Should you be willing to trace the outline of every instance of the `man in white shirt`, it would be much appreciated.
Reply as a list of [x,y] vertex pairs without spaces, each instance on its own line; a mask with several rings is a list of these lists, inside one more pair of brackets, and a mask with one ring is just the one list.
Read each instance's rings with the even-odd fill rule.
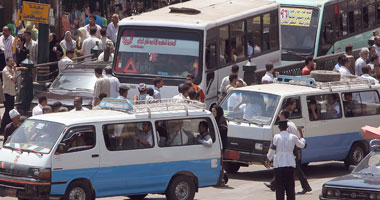
[[161,102],[161,97],[160,88],[162,88],[164,84],[164,82],[162,78],[161,77],[157,77],[153,79],[154,91],[154,96],[153,94],[154,99],[159,100],[157,101]]
[[280,134],[276,134],[273,139],[271,146],[267,155],[267,160],[264,165],[269,169],[270,161],[274,160],[273,162],[275,174],[276,188],[276,199],[284,199],[285,192],[286,190],[287,199],[295,199],[295,194],[294,169],[296,166],[295,158],[293,153],[294,147],[304,148],[305,144],[302,133],[301,134],[301,139],[287,131],[288,125],[287,126],[288,121],[284,120],[280,120],[279,123]]
[[9,113],[13,108],[14,110],[14,104],[16,93],[17,73],[16,71],[17,69],[12,57],[5,58],[6,64],[2,72],[3,86],[2,84],[3,94],[1,93],[0,95],[4,95],[5,100],[4,103],[5,110],[3,114],[3,117],[1,123],[1,129],[3,132],[6,126],[6,125],[10,123],[11,121],[11,117],[10,119]]
[[379,84],[379,81],[375,78],[370,75],[371,68],[367,65],[366,65],[362,67],[362,73],[361,78],[366,79],[364,80],[368,80],[372,83]]
[[74,100],[74,110],[73,108],[70,112],[78,111],[82,111],[89,110],[88,108],[82,106],[83,102],[83,101],[82,97],[75,97]]
[[375,48],[376,53],[380,58],[380,36],[375,36],[375,44],[373,45]]
[[104,76],[103,75],[103,71],[102,67],[99,67],[95,68],[95,75],[97,79],[94,86],[94,95],[92,104],[93,107],[97,106],[100,102],[101,101],[100,97],[101,95],[105,95],[106,97],[110,97],[110,82],[108,78]]
[[[95,47],[98,44],[101,48],[102,44],[101,40],[96,37],[95,36],[96,32],[96,28],[92,27],[90,30],[90,37],[89,37],[83,41],[82,47],[82,51],[85,56],[90,55],[91,55],[91,49]],[[86,58],[87,61],[91,60],[91,58]]]
[[85,26],[84,26],[86,29],[88,33],[92,34],[90,33],[91,29],[91,28],[95,28],[96,30],[95,34],[93,35],[95,36],[99,39],[101,38],[100,29],[101,31],[101,26],[97,25],[96,22],[96,17],[95,15],[91,15],[90,17],[89,15],[89,24],[88,24]]
[[30,58],[33,62],[35,64],[37,64],[38,58],[38,42],[32,40],[32,33],[30,31],[26,30],[24,33],[25,41],[26,39],[25,46],[27,50],[28,48],[29,52]]
[[[105,49],[103,49],[103,52],[99,55],[97,60],[100,61],[108,62],[112,62],[114,58],[114,45],[112,41],[110,40],[108,40],[106,44]],[[105,55],[105,54],[108,50],[108,56],[109,54],[108,60],[106,60]],[[103,42],[102,44],[104,44]]]
[[143,122],[142,129],[144,129],[137,134],[137,138],[138,146],[141,148],[149,148],[153,146],[153,140],[152,131],[152,127],[150,122]]
[[350,60],[349,62],[348,58],[344,57],[344,59],[343,57],[341,61],[342,63],[342,64],[338,71],[339,71],[339,72],[342,78],[343,77],[352,76],[352,75],[348,68],[350,65]]
[[113,44],[112,40],[108,39],[107,34],[106,36],[107,30],[106,28],[101,28],[100,32],[101,36],[102,45],[102,49],[105,50],[106,48],[107,43],[110,42]]
[[106,76],[109,80],[110,84],[110,97],[113,98],[118,98],[119,96],[119,90],[120,84],[119,79],[113,76],[112,73],[112,67],[108,66],[104,68]]
[[362,74],[362,67],[367,65],[366,61],[368,57],[369,53],[369,52],[368,48],[362,48],[360,51],[360,56],[355,62],[355,75],[357,76],[361,76]]
[[198,138],[198,143],[204,145],[206,147],[211,147],[213,143],[212,139],[209,133],[208,132],[208,123],[206,121],[202,121],[199,123],[198,130],[200,134]]
[[190,87],[189,85],[185,83],[181,83],[178,87],[178,90],[179,94],[178,94],[173,97],[173,99],[178,100],[182,100],[189,99],[189,91]]
[[39,115],[43,114],[43,107],[47,105],[47,97],[45,96],[40,96],[38,102],[39,100],[39,104],[33,108],[32,112],[32,116]]
[[74,57],[74,51],[72,50],[67,50],[66,53],[66,55],[62,58],[61,59],[58,63],[58,65],[59,73],[63,72],[65,69],[70,68],[73,66],[69,64],[72,64],[73,62],[72,58]]
[[4,51],[4,56],[5,58],[12,57],[13,53],[13,46],[14,38],[11,34],[12,31],[11,30],[8,26],[4,26],[3,29],[3,34],[4,35],[0,36],[0,49]]
[[[219,90],[222,95],[227,93],[226,89],[227,85],[231,84],[230,83],[229,76],[227,76],[223,78],[220,86]],[[231,69],[231,74],[235,74],[238,75],[239,71],[239,66],[237,65],[233,65]],[[238,77],[238,79],[243,81],[244,82],[242,78]]]
[[112,17],[112,22],[108,24],[107,31],[107,36],[115,43],[116,43],[117,37],[119,26],[119,16],[117,14],[113,14]]
[[[261,80],[262,84],[267,84],[272,83],[274,82],[274,78],[275,78],[273,74],[274,74],[275,71],[274,66],[272,63],[267,63],[265,67],[266,67],[266,72],[264,76],[263,76]],[[276,73],[276,76],[278,76],[278,73]]]

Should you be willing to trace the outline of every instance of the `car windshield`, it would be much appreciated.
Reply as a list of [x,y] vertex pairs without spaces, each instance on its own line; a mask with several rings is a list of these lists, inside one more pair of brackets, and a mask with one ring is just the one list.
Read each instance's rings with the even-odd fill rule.
[[[318,25],[318,19],[319,11],[318,9],[304,8],[285,7],[281,7],[281,37],[283,53],[285,54],[306,55],[311,55],[314,51],[315,41]],[[303,56],[300,60],[304,60]]]
[[93,91],[96,80],[96,77],[94,73],[82,73],[77,72],[75,73],[72,72],[68,73],[61,73],[53,83],[50,88],[52,90],[70,90],[70,91],[74,90],[78,90]]
[[61,133],[62,133],[65,127],[63,124],[52,122],[37,120],[33,120],[27,119],[21,126],[17,128],[11,136],[4,145],[4,147],[21,149],[27,151],[27,150],[32,151],[44,153],[49,153],[52,147],[53,147]]
[[200,32],[190,31],[182,31],[176,30],[171,32],[169,28],[150,30],[141,30],[128,27],[124,27],[120,32],[119,37],[122,37],[117,41],[120,41],[117,51],[116,63],[114,69],[118,73],[137,75],[142,75],[163,76],[184,78],[189,74],[194,74],[196,82],[200,82],[202,73],[200,60],[200,46],[201,36]]
[[272,120],[277,106],[280,98],[279,96],[271,94],[255,92],[234,90],[223,100],[221,107],[223,108],[225,117],[230,120],[245,120],[249,122],[260,124],[269,124]]
[[360,162],[353,172],[353,173],[372,174],[376,175],[380,175],[380,151],[372,151]]

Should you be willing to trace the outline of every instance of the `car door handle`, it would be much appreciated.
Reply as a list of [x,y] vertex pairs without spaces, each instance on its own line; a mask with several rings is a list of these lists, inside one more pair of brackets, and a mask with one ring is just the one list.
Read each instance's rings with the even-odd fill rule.
[[100,156],[97,154],[93,154],[92,156],[93,158],[98,157]]

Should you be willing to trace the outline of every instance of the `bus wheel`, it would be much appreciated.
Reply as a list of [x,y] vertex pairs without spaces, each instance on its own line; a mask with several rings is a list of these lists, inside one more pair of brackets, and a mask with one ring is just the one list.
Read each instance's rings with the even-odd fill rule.
[[193,200],[195,195],[196,189],[195,182],[192,177],[188,176],[181,175],[174,177],[174,178],[171,182],[166,192],[166,198],[169,200]]
[[91,190],[87,184],[81,181],[76,181],[72,183],[71,183],[66,191],[65,196],[64,194],[63,200],[90,200],[92,199],[91,194],[92,194]]
[[345,163],[345,167],[347,168],[351,165],[358,165],[360,161],[364,158],[366,152],[364,146],[359,143],[355,143],[351,148],[347,157],[344,162]]
[[129,195],[128,197],[132,200],[141,200],[146,199],[144,198],[148,195],[147,194],[143,194],[141,195]]
[[241,166],[239,164],[235,163],[225,162],[224,164],[223,162],[223,167],[226,172],[232,174],[237,173]]

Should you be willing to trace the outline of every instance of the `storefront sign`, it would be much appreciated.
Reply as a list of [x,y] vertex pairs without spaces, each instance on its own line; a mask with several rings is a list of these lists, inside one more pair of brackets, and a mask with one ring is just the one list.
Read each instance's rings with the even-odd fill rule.
[[22,15],[21,19],[24,21],[32,21],[37,23],[48,24],[49,24],[49,14],[50,6],[49,4],[45,4],[30,2],[24,1],[23,4]]
[[311,9],[296,8],[282,7],[281,10],[281,25],[293,26],[297,26],[308,27],[310,26],[313,10]]

